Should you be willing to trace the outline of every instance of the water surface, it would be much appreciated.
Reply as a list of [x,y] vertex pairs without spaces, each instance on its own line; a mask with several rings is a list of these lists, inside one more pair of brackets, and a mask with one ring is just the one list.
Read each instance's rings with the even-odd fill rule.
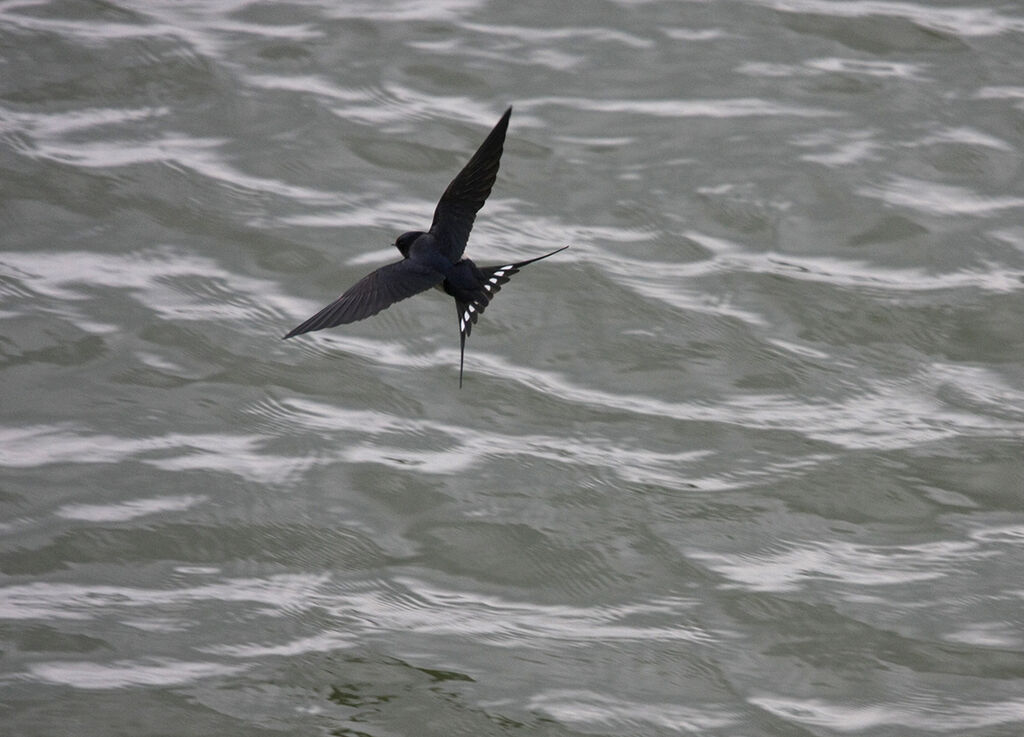
[[[565,4],[446,2],[80,3],[9,0],[0,8],[0,691],[10,735],[213,734],[1018,735],[1024,727],[1024,180],[1024,13],[1011,4],[774,0]],[[279,337],[368,271],[396,258],[395,235],[428,225],[437,198],[509,103],[515,106],[498,182],[474,229],[467,255],[489,265],[573,247],[516,275],[472,333],[460,392],[455,309],[436,292],[400,304],[365,322],[284,342]]]

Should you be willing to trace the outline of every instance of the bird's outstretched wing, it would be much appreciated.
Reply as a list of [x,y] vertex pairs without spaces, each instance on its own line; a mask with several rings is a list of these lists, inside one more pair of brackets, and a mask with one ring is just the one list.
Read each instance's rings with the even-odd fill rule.
[[424,291],[442,282],[445,276],[436,270],[412,260],[407,259],[382,267],[364,277],[337,299],[285,335],[285,339],[307,332],[353,322],[372,316],[399,301]]
[[524,266],[549,257],[562,251],[570,246],[565,246],[547,254],[531,259],[501,266],[487,267],[480,267],[480,271],[484,278],[480,289],[471,301],[456,300],[459,321],[460,339],[460,369],[459,386],[462,387],[465,345],[466,340],[471,333],[472,327],[501,287],[509,281],[511,276],[517,273]]
[[509,107],[467,164],[450,183],[436,206],[430,231],[438,240],[445,255],[454,263],[461,259],[477,213],[483,205],[491,191],[497,175],[510,115],[513,108]]

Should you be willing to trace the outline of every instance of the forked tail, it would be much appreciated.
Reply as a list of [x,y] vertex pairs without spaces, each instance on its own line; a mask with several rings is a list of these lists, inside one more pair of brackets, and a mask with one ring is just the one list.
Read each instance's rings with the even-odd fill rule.
[[481,267],[480,271],[484,278],[483,282],[476,295],[469,301],[456,300],[460,334],[460,364],[459,387],[462,387],[466,338],[471,334],[472,327],[495,295],[522,267],[556,254],[568,248],[568,245],[535,258],[514,263],[491,267]]

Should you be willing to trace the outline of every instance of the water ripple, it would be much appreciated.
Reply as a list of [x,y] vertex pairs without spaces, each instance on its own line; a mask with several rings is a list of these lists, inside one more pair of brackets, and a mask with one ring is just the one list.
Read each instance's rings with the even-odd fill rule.
[[[785,429],[847,448],[904,448],[970,433],[993,434],[1019,438],[1024,432],[1024,424],[1011,418],[1004,419],[946,405],[934,395],[939,387],[949,383],[948,375],[931,375],[926,367],[915,376],[897,380],[876,380],[867,392],[821,403],[777,394],[746,394],[711,405],[701,402],[673,402],[651,396],[604,391],[573,382],[555,373],[528,368],[480,351],[474,355],[474,369],[499,381],[516,383],[534,392],[571,404],[591,407],[600,412],[612,410],[683,421],[728,423],[748,428]],[[414,356],[397,344],[347,337],[331,339],[347,352],[385,365],[415,367],[456,362],[458,353],[452,349],[438,350],[430,357]],[[337,411],[332,408],[316,411],[323,415]]]
[[925,78],[925,73],[929,66],[921,63],[871,60],[841,57],[826,57],[806,60],[798,64],[789,64],[762,62],[745,62],[737,68],[738,73],[761,77],[813,77],[825,74],[837,74],[908,80],[920,80]]
[[901,268],[890,266],[881,267],[864,261],[823,256],[781,255],[774,253],[751,253],[728,241],[689,230],[683,235],[712,252],[711,258],[682,263],[676,262],[634,259],[622,254],[603,253],[596,250],[578,252],[588,261],[596,263],[619,285],[628,287],[647,299],[654,299],[681,310],[718,314],[738,319],[758,328],[769,322],[756,312],[738,307],[727,296],[709,300],[702,278],[727,273],[765,274],[841,287],[855,288],[861,292],[868,288],[893,297],[902,295],[941,290],[956,290],[968,287],[994,293],[1018,292],[1024,290],[1020,274],[1008,271],[999,263],[986,264],[987,268],[964,269],[942,273],[920,267]]
[[400,579],[396,582],[415,593],[398,606],[377,586],[335,594],[323,593],[316,600],[336,616],[360,619],[371,614],[376,628],[405,633],[414,632],[436,635],[470,636],[500,647],[543,647],[544,643],[587,641],[605,643],[612,641],[705,642],[721,636],[698,627],[682,624],[647,626],[632,624],[632,620],[642,620],[644,615],[670,613],[675,616],[695,605],[696,601],[674,597],[665,597],[636,601],[626,605],[606,607],[584,607],[523,602],[472,592],[441,589],[419,580]]
[[375,0],[349,0],[343,4],[333,3],[320,3],[322,12],[328,17],[343,19],[355,18],[360,19],[378,19],[400,24],[415,21],[442,21],[461,20],[468,12],[482,5],[482,0],[409,0],[398,5],[382,5]]
[[232,602],[263,605],[263,613],[280,615],[308,607],[310,599],[328,578],[321,574],[281,574],[264,579],[248,578],[228,579],[220,582],[188,587],[160,589],[125,586],[38,582],[5,586],[0,601],[0,618],[11,620],[86,620],[126,614],[136,609],[150,609],[168,614],[198,603]]
[[561,106],[578,111],[621,113],[658,117],[679,118],[702,117],[717,118],[790,116],[813,118],[842,116],[840,112],[834,110],[787,105],[759,98],[714,99],[694,100],[653,100],[607,99],[560,97],[543,97],[529,100],[525,104],[525,108],[547,105]]
[[164,686],[175,686],[189,684],[203,679],[237,674],[245,670],[245,666],[232,666],[216,662],[185,661],[167,658],[149,658],[138,660],[122,660],[111,662],[53,661],[33,663],[28,666],[31,677],[44,682],[83,689],[117,689],[131,687]]
[[0,439],[4,447],[0,457],[9,468],[35,468],[64,463],[117,463],[132,460],[170,471],[203,470],[230,474],[261,483],[283,483],[310,464],[308,460],[268,453],[264,448],[265,438],[259,435],[232,435],[225,433],[198,434],[176,433],[147,437],[125,437],[96,433],[82,427],[68,423],[55,425],[0,427]]
[[976,543],[946,541],[906,546],[873,546],[834,541],[827,544],[793,546],[777,553],[728,555],[692,550],[689,557],[704,562],[735,585],[751,591],[790,592],[798,590],[817,580],[837,581],[854,586],[891,586],[938,579],[963,570],[972,561],[997,555],[994,551],[982,551]]
[[157,163],[166,164],[195,172],[216,182],[245,191],[272,194],[310,204],[335,202],[336,194],[285,183],[280,180],[254,176],[243,172],[228,164],[224,157],[215,152],[228,144],[225,139],[189,137],[166,133],[146,141],[106,139],[102,141],[86,142],[36,138],[31,145],[24,148],[23,153],[31,157],[79,167],[107,169]]
[[261,643],[227,644],[201,646],[196,649],[204,653],[242,659],[260,659],[272,657],[292,657],[310,653],[320,653],[349,648],[358,644],[358,638],[355,633],[341,632],[327,632],[299,638],[287,642],[272,644]]
[[987,36],[1024,31],[1024,18],[1002,14],[996,9],[985,7],[939,7],[917,3],[882,0],[747,0],[755,4],[765,5],[783,12],[798,14],[817,14],[828,17],[841,18],[863,18],[867,17],[896,18],[907,20],[923,28],[940,33],[966,37]]
[[320,97],[347,102],[355,102],[368,103],[374,100],[373,93],[366,89],[350,89],[342,87],[322,77],[311,75],[250,74],[245,77],[247,84],[260,88],[274,90],[307,93]]
[[954,703],[944,698],[935,698],[916,706],[904,703],[878,704],[858,706],[833,702],[823,699],[800,699],[783,696],[760,696],[750,699],[751,703],[785,720],[811,726],[823,727],[843,733],[890,728],[902,728],[942,733],[959,732],[1021,722],[1024,717],[1024,699],[1013,698],[970,703]]
[[[4,252],[0,265],[45,297],[71,303],[87,300],[96,286],[114,289],[126,289],[135,293],[146,307],[171,320],[205,320],[217,318],[241,319],[264,316],[287,314],[295,311],[293,301],[275,296],[276,288],[269,282],[229,271],[212,259],[168,248],[149,248],[118,255],[83,251],[47,252]],[[207,298],[212,289],[218,295],[217,300]],[[206,285],[198,291],[193,284]]]
[[857,193],[867,197],[878,198],[891,205],[908,208],[931,215],[948,216],[963,215],[988,216],[1002,210],[1024,207],[1024,198],[1008,196],[984,196],[965,187],[944,184],[906,177],[893,177],[883,184],[865,186],[858,188]]
[[74,109],[58,113],[40,113],[16,111],[0,107],[0,133],[7,134],[16,131],[29,136],[45,140],[105,127],[136,123],[166,116],[170,113],[170,108],[163,106],[138,108],[96,108]]
[[[424,420],[413,420],[373,411],[355,411],[302,399],[290,399],[281,401],[275,414],[283,418],[279,425],[292,434],[297,426],[316,432],[350,432],[358,435],[360,440],[330,454],[351,462],[370,462],[407,469],[413,468],[420,473],[458,474],[478,465],[485,459],[522,456],[574,466],[579,465],[610,470],[629,480],[658,480],[673,486],[683,483],[677,475],[681,469],[705,456],[704,451],[666,453],[621,447],[593,438],[584,439],[571,437],[542,435],[508,435],[478,428],[460,428],[450,424]],[[433,437],[429,447],[418,450],[410,448],[410,437]],[[396,444],[387,444],[385,436],[395,436]]]
[[521,39],[529,44],[545,43],[567,41],[593,40],[619,44],[631,49],[643,49],[652,47],[653,42],[648,39],[609,28],[574,26],[559,28],[547,28],[473,23],[462,23],[463,28],[491,35]]
[[193,507],[207,500],[207,496],[197,495],[181,495],[127,500],[114,504],[66,504],[57,509],[55,515],[67,519],[96,522],[121,522],[153,514],[171,511],[183,511]]
[[6,27],[26,31],[50,33],[86,44],[102,44],[139,38],[166,37],[181,38],[200,48],[205,55],[216,56],[222,45],[217,39],[219,34],[242,34],[271,38],[285,38],[293,40],[313,40],[321,36],[321,32],[309,26],[248,23],[229,17],[233,6],[246,6],[245,2],[216,3],[208,7],[193,4],[191,13],[173,12],[154,3],[147,6],[145,14],[139,14],[137,23],[116,22],[110,17],[93,20],[80,17],[69,19],[19,12],[19,8],[28,8],[42,4],[39,0],[16,0],[5,4],[0,10],[0,18]]
[[510,381],[568,403],[589,406],[599,411],[614,410],[684,421],[721,422],[751,429],[787,430],[850,449],[906,448],[968,433],[997,434],[1012,438],[1024,434],[1024,425],[950,408],[922,391],[918,380],[880,382],[871,387],[871,394],[853,396],[824,403],[818,403],[782,395],[747,395],[726,399],[714,406],[698,402],[672,402],[640,395],[608,392],[577,385],[553,373],[524,368],[494,356],[481,354],[474,357],[474,369],[500,380]]
[[530,699],[528,705],[530,709],[546,714],[561,723],[572,724],[588,732],[592,730],[624,732],[633,733],[651,728],[698,733],[736,725],[738,717],[724,708],[713,706],[684,706],[674,703],[639,703],[635,700],[616,699],[607,693],[599,693],[578,689],[551,689]]

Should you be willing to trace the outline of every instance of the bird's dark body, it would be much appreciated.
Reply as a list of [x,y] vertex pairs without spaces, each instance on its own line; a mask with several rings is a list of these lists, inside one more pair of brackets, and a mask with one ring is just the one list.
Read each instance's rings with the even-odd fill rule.
[[442,290],[447,294],[462,302],[469,302],[481,297],[487,298],[486,292],[482,292],[486,279],[483,273],[471,259],[462,259],[451,267],[442,285]]
[[495,181],[511,111],[510,107],[465,167],[451,182],[438,203],[430,230],[405,232],[396,239],[395,246],[403,256],[402,260],[382,267],[363,278],[337,299],[284,336],[288,338],[303,333],[353,322],[374,315],[394,303],[434,287],[453,297],[458,311],[460,334],[460,387],[462,383],[465,342],[478,318],[499,290],[521,267],[559,252],[568,246],[533,259],[492,267],[479,267],[463,255],[476,214],[483,205]]

